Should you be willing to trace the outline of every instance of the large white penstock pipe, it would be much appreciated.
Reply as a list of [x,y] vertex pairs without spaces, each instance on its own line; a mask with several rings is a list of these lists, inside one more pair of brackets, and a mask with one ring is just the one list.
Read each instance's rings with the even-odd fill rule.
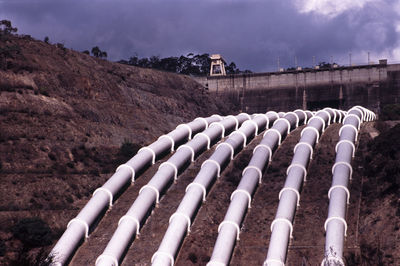
[[202,201],[205,201],[207,193],[216,179],[220,176],[222,170],[233,158],[236,153],[246,146],[250,139],[257,135],[277,119],[279,118],[278,114],[274,112],[268,112],[270,113],[254,115],[252,120],[246,121],[237,131],[233,132],[226,141],[218,145],[215,151],[209,159],[204,162],[199,172],[193,182],[187,186],[186,192],[176,212],[170,218],[170,222],[167,230],[157,251],[152,257],[152,264],[159,266],[164,265],[166,266],[174,264],[174,259],[187,232],[190,232],[191,223],[198,209],[201,205]]
[[248,166],[243,171],[241,180],[237,188],[231,195],[231,202],[224,219],[218,228],[218,235],[210,261],[207,265],[212,266],[228,265],[232,254],[235,243],[239,239],[240,227],[246,213],[247,209],[251,207],[251,199],[259,183],[261,183],[264,170],[271,159],[273,153],[290,131],[294,129],[301,123],[305,123],[313,114],[308,111],[296,110],[296,111],[288,113],[274,123],[273,127],[265,132],[262,140],[258,146],[254,149],[253,154]]
[[309,120],[307,126],[301,131],[301,139],[294,149],[294,155],[291,164],[287,170],[287,177],[283,188],[278,195],[280,199],[276,215],[271,225],[271,236],[266,260],[264,261],[264,265],[274,266],[277,265],[284,265],[286,260],[287,249],[293,229],[292,225],[296,209],[299,204],[301,187],[306,179],[308,163],[312,157],[313,148],[318,141],[320,135],[332,121],[341,117],[340,112],[329,108],[317,112],[314,117]]
[[321,264],[322,266],[344,265],[343,256],[343,251],[344,237],[346,236],[347,224],[345,219],[346,211],[346,203],[349,204],[350,193],[348,189],[348,185],[352,175],[352,170],[351,161],[354,156],[355,150],[355,144],[360,124],[364,121],[372,121],[375,117],[374,113],[360,106],[356,106],[349,110],[343,122],[343,124],[339,132],[339,141],[336,146],[336,156],[335,163],[332,168],[332,185],[328,192],[329,204],[328,217],[324,225],[326,231],[325,250],[325,257]]
[[117,228],[102,254],[96,259],[96,265],[112,265],[117,266],[123,257],[123,253],[129,245],[134,236],[139,234],[140,226],[144,223],[146,216],[155,204],[158,203],[162,192],[166,190],[170,183],[177,178],[179,172],[191,161],[193,162],[196,156],[205,149],[210,147],[211,144],[225,136],[225,134],[239,127],[242,123],[251,117],[247,114],[240,114],[236,116],[229,116],[219,122],[210,124],[207,130],[198,135],[185,145],[180,146],[173,156],[166,162],[160,165],[159,169],[149,182],[148,184],[142,187],[136,200],[126,214],[120,220]]
[[173,151],[179,144],[195,135],[199,132],[207,129],[210,124],[221,120],[221,116],[216,115],[206,118],[197,118],[193,121],[189,123],[180,125],[174,130],[167,134],[162,136],[156,141],[147,147],[143,148],[132,158],[127,162],[119,166],[116,171],[103,186],[95,190],[92,197],[89,201],[76,217],[69,222],[66,230],[54,247],[50,253],[54,265],[62,265],[67,263],[83,239],[89,236],[90,228],[93,224],[109,206],[111,206],[116,196],[126,185],[135,180],[137,173],[141,172],[151,165],[162,155],[169,151]]

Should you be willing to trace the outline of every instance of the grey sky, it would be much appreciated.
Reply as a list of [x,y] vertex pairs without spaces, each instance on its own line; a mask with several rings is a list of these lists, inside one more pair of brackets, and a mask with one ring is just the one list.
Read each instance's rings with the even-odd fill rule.
[[0,19],[10,19],[22,34],[29,34],[38,39],[48,36],[51,42],[62,42],[67,47],[77,50],[88,50],[97,45],[108,53],[110,60],[127,59],[136,53],[140,58],[155,55],[165,57],[190,53],[221,53],[228,62],[234,61],[240,69],[250,69],[257,72],[276,70],[278,56],[282,67],[292,67],[296,56],[299,66],[311,66],[314,55],[317,62],[332,60],[341,64],[349,64],[349,53],[351,53],[353,63],[367,63],[367,52],[370,52],[371,60],[376,62],[379,58],[388,58],[390,62],[400,62],[400,0],[338,0],[334,1],[322,0],[268,0],[263,1],[205,0],[152,0],[148,1],[126,0],[0,0]]

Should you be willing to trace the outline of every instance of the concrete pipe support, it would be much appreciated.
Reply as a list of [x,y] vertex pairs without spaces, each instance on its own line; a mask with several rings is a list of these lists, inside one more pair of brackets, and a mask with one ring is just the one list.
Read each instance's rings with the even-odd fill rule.
[[287,170],[287,177],[283,188],[279,194],[279,203],[276,215],[271,225],[271,236],[267,256],[264,265],[272,266],[285,264],[288,244],[293,231],[293,223],[295,212],[300,200],[300,192],[304,181],[306,180],[308,163],[312,157],[313,149],[315,145],[318,141],[321,135],[331,122],[336,118],[333,116],[339,113],[332,110],[320,110],[308,122],[307,126],[302,130],[300,140],[294,150],[294,155],[291,164]]
[[116,197],[123,187],[132,182],[137,178],[137,173],[141,172],[153,164],[161,156],[170,151],[172,152],[178,146],[177,144],[190,139],[198,133],[208,128],[210,124],[221,120],[220,116],[214,115],[207,118],[197,118],[189,123],[180,125],[174,130],[167,134],[162,136],[150,145],[139,150],[137,154],[127,162],[119,166],[114,173],[103,186],[95,190],[92,197],[80,212],[77,217],[73,219],[69,222],[66,230],[54,247],[50,254],[55,264],[63,265],[67,263],[83,239],[89,235],[91,227],[96,220],[100,218],[101,213],[111,206]]
[[173,156],[166,162],[161,164],[157,172],[147,184],[141,188],[138,196],[126,214],[120,220],[117,228],[102,254],[96,259],[96,265],[112,265],[116,266],[122,260],[124,252],[129,245],[133,237],[139,234],[140,227],[144,223],[146,216],[151,209],[159,202],[162,192],[165,191],[174,179],[176,180],[179,172],[189,163],[194,161],[196,156],[215,142],[220,139],[233,130],[237,130],[242,123],[251,117],[247,114],[242,113],[236,116],[228,116],[220,122],[210,124],[208,128],[202,133],[195,137],[188,143],[179,147]]
[[346,215],[347,204],[349,203],[350,193],[348,187],[349,182],[351,178],[353,170],[351,164],[352,159],[355,153],[355,143],[357,139],[358,130],[362,121],[371,121],[376,117],[372,112],[360,106],[356,106],[348,111],[341,128],[339,132],[339,141],[336,146],[336,157],[335,162],[332,168],[332,184],[328,192],[329,204],[328,217],[324,225],[326,231],[325,250],[325,257],[321,264],[322,266],[339,265],[345,265],[343,259],[343,245],[347,230]]
[[239,238],[240,228],[245,216],[247,209],[251,207],[251,201],[257,187],[261,183],[263,173],[271,159],[273,151],[279,146],[281,141],[287,136],[288,131],[292,130],[304,123],[312,117],[312,113],[308,111],[296,110],[296,111],[287,113],[283,118],[287,121],[281,120],[276,122],[270,130],[266,131],[262,140],[258,146],[254,149],[253,154],[248,166],[243,171],[241,180],[237,188],[231,195],[231,201],[224,219],[218,228],[218,237],[216,241],[210,261],[207,265],[212,266],[228,265],[231,258],[235,243]]

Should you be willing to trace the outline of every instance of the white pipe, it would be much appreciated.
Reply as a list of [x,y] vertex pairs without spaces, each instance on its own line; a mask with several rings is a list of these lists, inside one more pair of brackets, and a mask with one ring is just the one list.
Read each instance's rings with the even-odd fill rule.
[[306,169],[311,158],[313,148],[318,141],[319,137],[332,121],[334,111],[328,110],[320,110],[308,122],[307,126],[303,129],[299,143],[304,143],[304,145],[298,145],[295,151],[291,164],[287,170],[287,176],[284,187],[279,194],[279,203],[276,215],[271,225],[271,236],[267,256],[264,265],[285,265],[288,244],[293,231],[292,225],[296,209],[300,200],[300,193],[303,183],[306,179],[307,171]]
[[139,233],[140,227],[144,222],[149,211],[154,205],[158,203],[162,192],[167,189],[173,178],[176,178],[177,171],[181,170],[189,162],[194,160],[195,156],[207,147],[209,142],[214,142],[222,138],[224,132],[227,132],[239,126],[248,119],[248,114],[240,114],[236,116],[231,116],[215,124],[211,124],[201,137],[196,137],[186,144],[181,146],[167,162],[169,164],[161,165],[156,173],[148,183],[148,184],[142,187],[136,200],[126,214],[120,220],[117,228],[102,254],[96,259],[96,265],[118,265],[118,262],[122,260],[124,252],[129,245],[133,237]]
[[167,134],[162,136],[156,141],[147,147],[143,148],[132,158],[127,162],[119,166],[116,171],[105,184],[94,192],[92,197],[76,217],[69,222],[67,228],[50,253],[53,258],[54,264],[66,264],[84,238],[89,236],[90,228],[96,220],[101,218],[101,214],[112,204],[118,194],[126,185],[135,180],[137,173],[144,170],[154,163],[156,159],[169,151],[173,151],[179,144],[186,139],[190,139],[193,135],[208,128],[209,124],[220,121],[219,117],[213,116],[206,118],[198,118],[187,124],[180,125],[174,130]]
[[195,218],[196,210],[200,207],[212,185],[219,176],[222,170],[233,158],[234,154],[241,150],[248,143],[250,139],[262,132],[267,127],[279,117],[274,114],[265,115],[259,114],[253,116],[253,120],[248,120],[243,123],[239,130],[233,133],[225,142],[218,145],[215,151],[208,160],[205,161],[196,177],[192,183],[188,185],[186,192],[177,210],[170,218],[170,223],[159,247],[152,257],[152,265],[173,265],[181,243],[185,237],[186,233],[190,232],[191,221]]
[[347,115],[344,119],[343,124],[339,132],[339,140],[336,146],[336,156],[335,163],[332,168],[332,184],[328,192],[329,204],[328,217],[324,225],[326,231],[325,250],[325,256],[321,264],[322,266],[345,265],[343,259],[343,249],[344,239],[346,235],[347,228],[346,217],[346,207],[349,202],[350,194],[348,187],[349,182],[351,179],[352,171],[351,162],[355,152],[355,143],[357,139],[358,129],[363,121],[370,121],[374,118],[374,114],[370,111],[360,106],[355,106],[348,111]]
[[209,266],[216,265],[228,265],[231,258],[235,242],[239,239],[240,227],[244,219],[247,209],[250,208],[251,201],[257,187],[261,180],[264,170],[271,159],[272,153],[278,146],[280,141],[277,132],[282,136],[286,136],[288,124],[294,129],[312,116],[312,112],[307,112],[300,110],[293,112],[287,113],[284,117],[289,123],[282,121],[276,123],[272,128],[273,130],[267,131],[259,145],[254,149],[252,157],[249,164],[243,172],[241,180],[237,188],[231,195],[231,202],[224,219],[218,228],[218,235],[210,261],[207,265]]

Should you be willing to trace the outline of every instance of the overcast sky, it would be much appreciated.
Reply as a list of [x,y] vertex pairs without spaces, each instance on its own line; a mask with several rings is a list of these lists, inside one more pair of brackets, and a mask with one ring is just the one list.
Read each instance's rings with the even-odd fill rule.
[[249,69],[256,72],[277,70],[278,56],[281,67],[294,67],[296,57],[298,66],[306,67],[313,65],[313,56],[316,63],[333,61],[342,64],[349,64],[349,54],[351,53],[352,63],[367,63],[369,51],[371,61],[377,62],[381,58],[386,58],[391,62],[400,62],[400,0],[266,0],[262,1],[242,0],[115,0],[0,0],[0,19],[10,19],[20,34],[29,34],[42,41],[47,35],[52,43],[61,42],[67,47],[82,51],[97,46],[108,53],[109,59],[115,61],[128,58],[136,54],[140,57],[158,56],[163,57],[185,55],[189,53],[220,53],[229,62],[234,61],[240,69]]

